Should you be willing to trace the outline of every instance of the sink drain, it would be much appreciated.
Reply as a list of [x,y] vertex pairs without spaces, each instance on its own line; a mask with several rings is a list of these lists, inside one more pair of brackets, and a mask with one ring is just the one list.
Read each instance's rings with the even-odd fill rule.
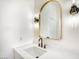
[[36,56],[36,58],[39,58],[39,56]]

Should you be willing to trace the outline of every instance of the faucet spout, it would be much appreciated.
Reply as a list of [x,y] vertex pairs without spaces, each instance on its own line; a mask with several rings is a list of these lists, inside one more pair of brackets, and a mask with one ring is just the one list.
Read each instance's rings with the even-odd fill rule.
[[40,41],[39,46],[42,47],[43,47],[43,39],[41,38],[39,38],[39,43]]

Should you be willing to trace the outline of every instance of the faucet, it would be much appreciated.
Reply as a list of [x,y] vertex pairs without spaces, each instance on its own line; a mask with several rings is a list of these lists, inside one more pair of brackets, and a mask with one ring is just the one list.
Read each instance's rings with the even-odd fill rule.
[[38,46],[42,48],[46,48],[46,44],[43,43],[43,38],[40,37],[38,41],[39,41]]
[[43,40],[44,39],[40,38],[39,38],[38,42],[39,40],[38,46],[43,47]]

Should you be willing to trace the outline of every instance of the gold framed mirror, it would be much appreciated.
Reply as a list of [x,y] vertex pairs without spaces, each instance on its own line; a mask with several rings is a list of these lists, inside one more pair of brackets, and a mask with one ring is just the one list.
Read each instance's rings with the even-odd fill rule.
[[59,2],[55,0],[50,0],[46,2],[45,2],[41,8],[39,14],[39,23],[38,21],[39,25],[39,37],[45,38],[58,40],[62,38],[62,10],[61,6]]

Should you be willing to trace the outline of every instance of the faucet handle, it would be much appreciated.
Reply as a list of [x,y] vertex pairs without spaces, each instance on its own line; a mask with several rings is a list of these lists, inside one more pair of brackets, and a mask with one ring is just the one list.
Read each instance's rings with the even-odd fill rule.
[[46,44],[44,44],[44,48],[46,48]]

